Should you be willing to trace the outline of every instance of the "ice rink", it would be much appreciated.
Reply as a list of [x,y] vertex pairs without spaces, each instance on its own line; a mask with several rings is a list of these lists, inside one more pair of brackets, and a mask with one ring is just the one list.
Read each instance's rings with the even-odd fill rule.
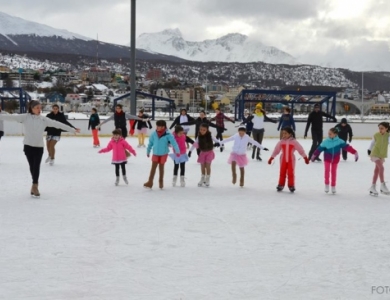
[[[127,166],[129,185],[114,186],[115,176],[110,154],[99,154],[92,146],[92,139],[83,137],[64,137],[57,145],[56,163],[53,167],[42,162],[40,183],[41,199],[32,199],[29,194],[31,183],[27,162],[23,152],[22,137],[4,137],[0,142],[0,300],[53,300],[204,299],[286,299],[291,300],[340,299],[390,299],[390,294],[381,294],[372,287],[390,286],[390,196],[371,197],[368,193],[374,167],[367,155],[368,140],[353,141],[352,145],[359,151],[360,159],[356,164],[350,154],[348,161],[339,163],[337,195],[324,194],[323,163],[305,165],[302,159],[296,162],[296,193],[276,192],[280,161],[270,166],[267,161],[276,143],[277,139],[265,139],[263,143],[271,152],[262,152],[263,162],[250,161],[246,171],[245,188],[231,185],[230,166],[227,161],[232,144],[227,144],[225,152],[216,151],[216,158],[212,165],[211,187],[199,189],[200,170],[194,154],[186,168],[187,187],[171,187],[173,161],[166,163],[165,190],[147,190],[142,187],[148,177],[150,165],[145,148],[137,149],[137,157],[131,157]],[[311,143],[309,139],[300,141],[308,152]],[[390,179],[390,165],[385,163],[385,176]],[[136,138],[128,138],[134,148],[137,143]],[[101,145],[105,146],[109,139],[101,138]]]

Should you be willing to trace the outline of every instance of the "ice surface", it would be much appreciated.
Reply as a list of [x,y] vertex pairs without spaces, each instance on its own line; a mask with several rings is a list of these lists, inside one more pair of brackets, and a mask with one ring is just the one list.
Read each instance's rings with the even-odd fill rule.
[[[320,162],[306,166],[302,159],[296,162],[296,193],[276,193],[279,165],[278,158],[272,167],[265,163],[271,153],[263,153],[263,162],[251,161],[246,169],[245,189],[231,184],[230,167],[226,162],[232,145],[227,143],[225,153],[217,152],[212,167],[211,188],[197,188],[201,170],[196,162],[196,153],[187,165],[186,174],[187,184],[185,188],[171,186],[173,164],[170,160],[166,165],[165,190],[147,190],[142,187],[148,176],[151,161],[145,156],[146,149],[136,149],[138,156],[130,158],[127,168],[130,184],[115,187],[114,167],[110,164],[111,154],[97,154],[90,138],[64,137],[57,145],[56,164],[52,166],[42,163],[40,184],[41,200],[33,199],[29,197],[30,179],[27,163],[22,150],[22,137],[4,137],[0,143],[0,299],[14,300],[75,299],[107,300],[149,299],[386,299],[385,295],[372,294],[371,286],[385,286],[390,284],[389,237],[389,196],[369,197],[368,192],[374,167],[366,155],[367,141],[352,142],[361,154],[357,164],[351,158],[339,165],[337,195],[328,195],[323,192],[323,166]],[[266,139],[263,144],[272,150],[278,140]],[[310,140],[302,140],[305,149],[309,150]],[[131,145],[136,146],[136,138],[130,138]],[[102,138],[101,144],[106,145],[109,138]],[[389,176],[387,162],[384,173]]]

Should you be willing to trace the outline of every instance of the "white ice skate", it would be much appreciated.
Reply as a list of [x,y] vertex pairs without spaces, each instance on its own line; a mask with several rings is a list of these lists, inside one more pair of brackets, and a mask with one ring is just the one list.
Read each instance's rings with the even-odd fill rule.
[[120,177],[118,175],[116,178],[115,185],[118,186],[119,184]]
[[177,176],[173,176],[172,182],[172,186],[175,187],[177,182]]
[[329,191],[329,185],[325,185],[325,193],[328,193]]
[[55,162],[55,159],[51,159],[49,163],[51,167],[52,166],[53,166]]
[[184,176],[180,176],[180,185],[181,187],[185,187],[185,177]]
[[380,189],[381,193],[385,194],[386,195],[390,195],[390,192],[387,187],[385,182],[381,183]]
[[206,175],[205,178],[205,183],[206,187],[209,187],[210,185],[210,175]]
[[373,196],[378,196],[378,193],[376,189],[376,185],[374,184],[373,184],[370,189],[369,192],[370,195]]
[[336,194],[336,187],[334,186],[331,187],[332,194]]
[[125,174],[123,177],[123,181],[124,181],[127,186],[128,184],[127,176]]
[[198,183],[198,187],[202,187],[202,186],[205,182],[205,175],[202,175],[200,181]]
[[50,156],[46,158],[48,159],[45,160],[45,163],[49,163],[51,159]]

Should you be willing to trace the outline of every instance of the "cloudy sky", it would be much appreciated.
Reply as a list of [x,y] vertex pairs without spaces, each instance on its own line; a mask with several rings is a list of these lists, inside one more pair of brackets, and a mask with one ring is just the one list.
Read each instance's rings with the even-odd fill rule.
[[[384,0],[228,0],[138,0],[137,5],[137,35],[146,32],[157,32],[167,28],[180,28],[185,40],[198,41],[219,37],[228,33],[237,32],[245,34],[268,45],[274,46],[293,55],[301,62],[317,64],[333,67],[347,67],[358,70],[363,69],[390,70],[390,0]],[[120,44],[127,44],[130,39],[130,0],[11,0],[0,0],[0,11],[16,16],[73,32],[94,38],[98,32],[100,40]]]

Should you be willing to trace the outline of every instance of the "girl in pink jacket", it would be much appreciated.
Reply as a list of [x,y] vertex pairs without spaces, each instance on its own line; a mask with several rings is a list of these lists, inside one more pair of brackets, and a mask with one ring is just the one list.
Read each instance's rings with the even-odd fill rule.
[[128,181],[126,175],[126,169],[125,164],[127,163],[127,159],[126,150],[127,150],[136,157],[136,152],[126,141],[123,137],[120,129],[116,129],[112,132],[113,136],[106,148],[101,149],[98,153],[104,153],[108,152],[113,151],[112,162],[115,166],[116,179],[115,183],[116,187],[119,183],[120,174],[119,173],[120,166],[122,171],[123,181],[128,185]]
[[177,181],[179,166],[180,168],[180,183],[181,187],[185,187],[185,164],[188,160],[188,156],[186,152],[186,135],[182,126],[179,125],[175,127],[173,134],[173,135],[178,145],[180,152],[181,153],[175,153],[175,152],[168,155],[174,160],[175,165],[174,166],[174,174],[173,178],[172,185],[175,186]]

